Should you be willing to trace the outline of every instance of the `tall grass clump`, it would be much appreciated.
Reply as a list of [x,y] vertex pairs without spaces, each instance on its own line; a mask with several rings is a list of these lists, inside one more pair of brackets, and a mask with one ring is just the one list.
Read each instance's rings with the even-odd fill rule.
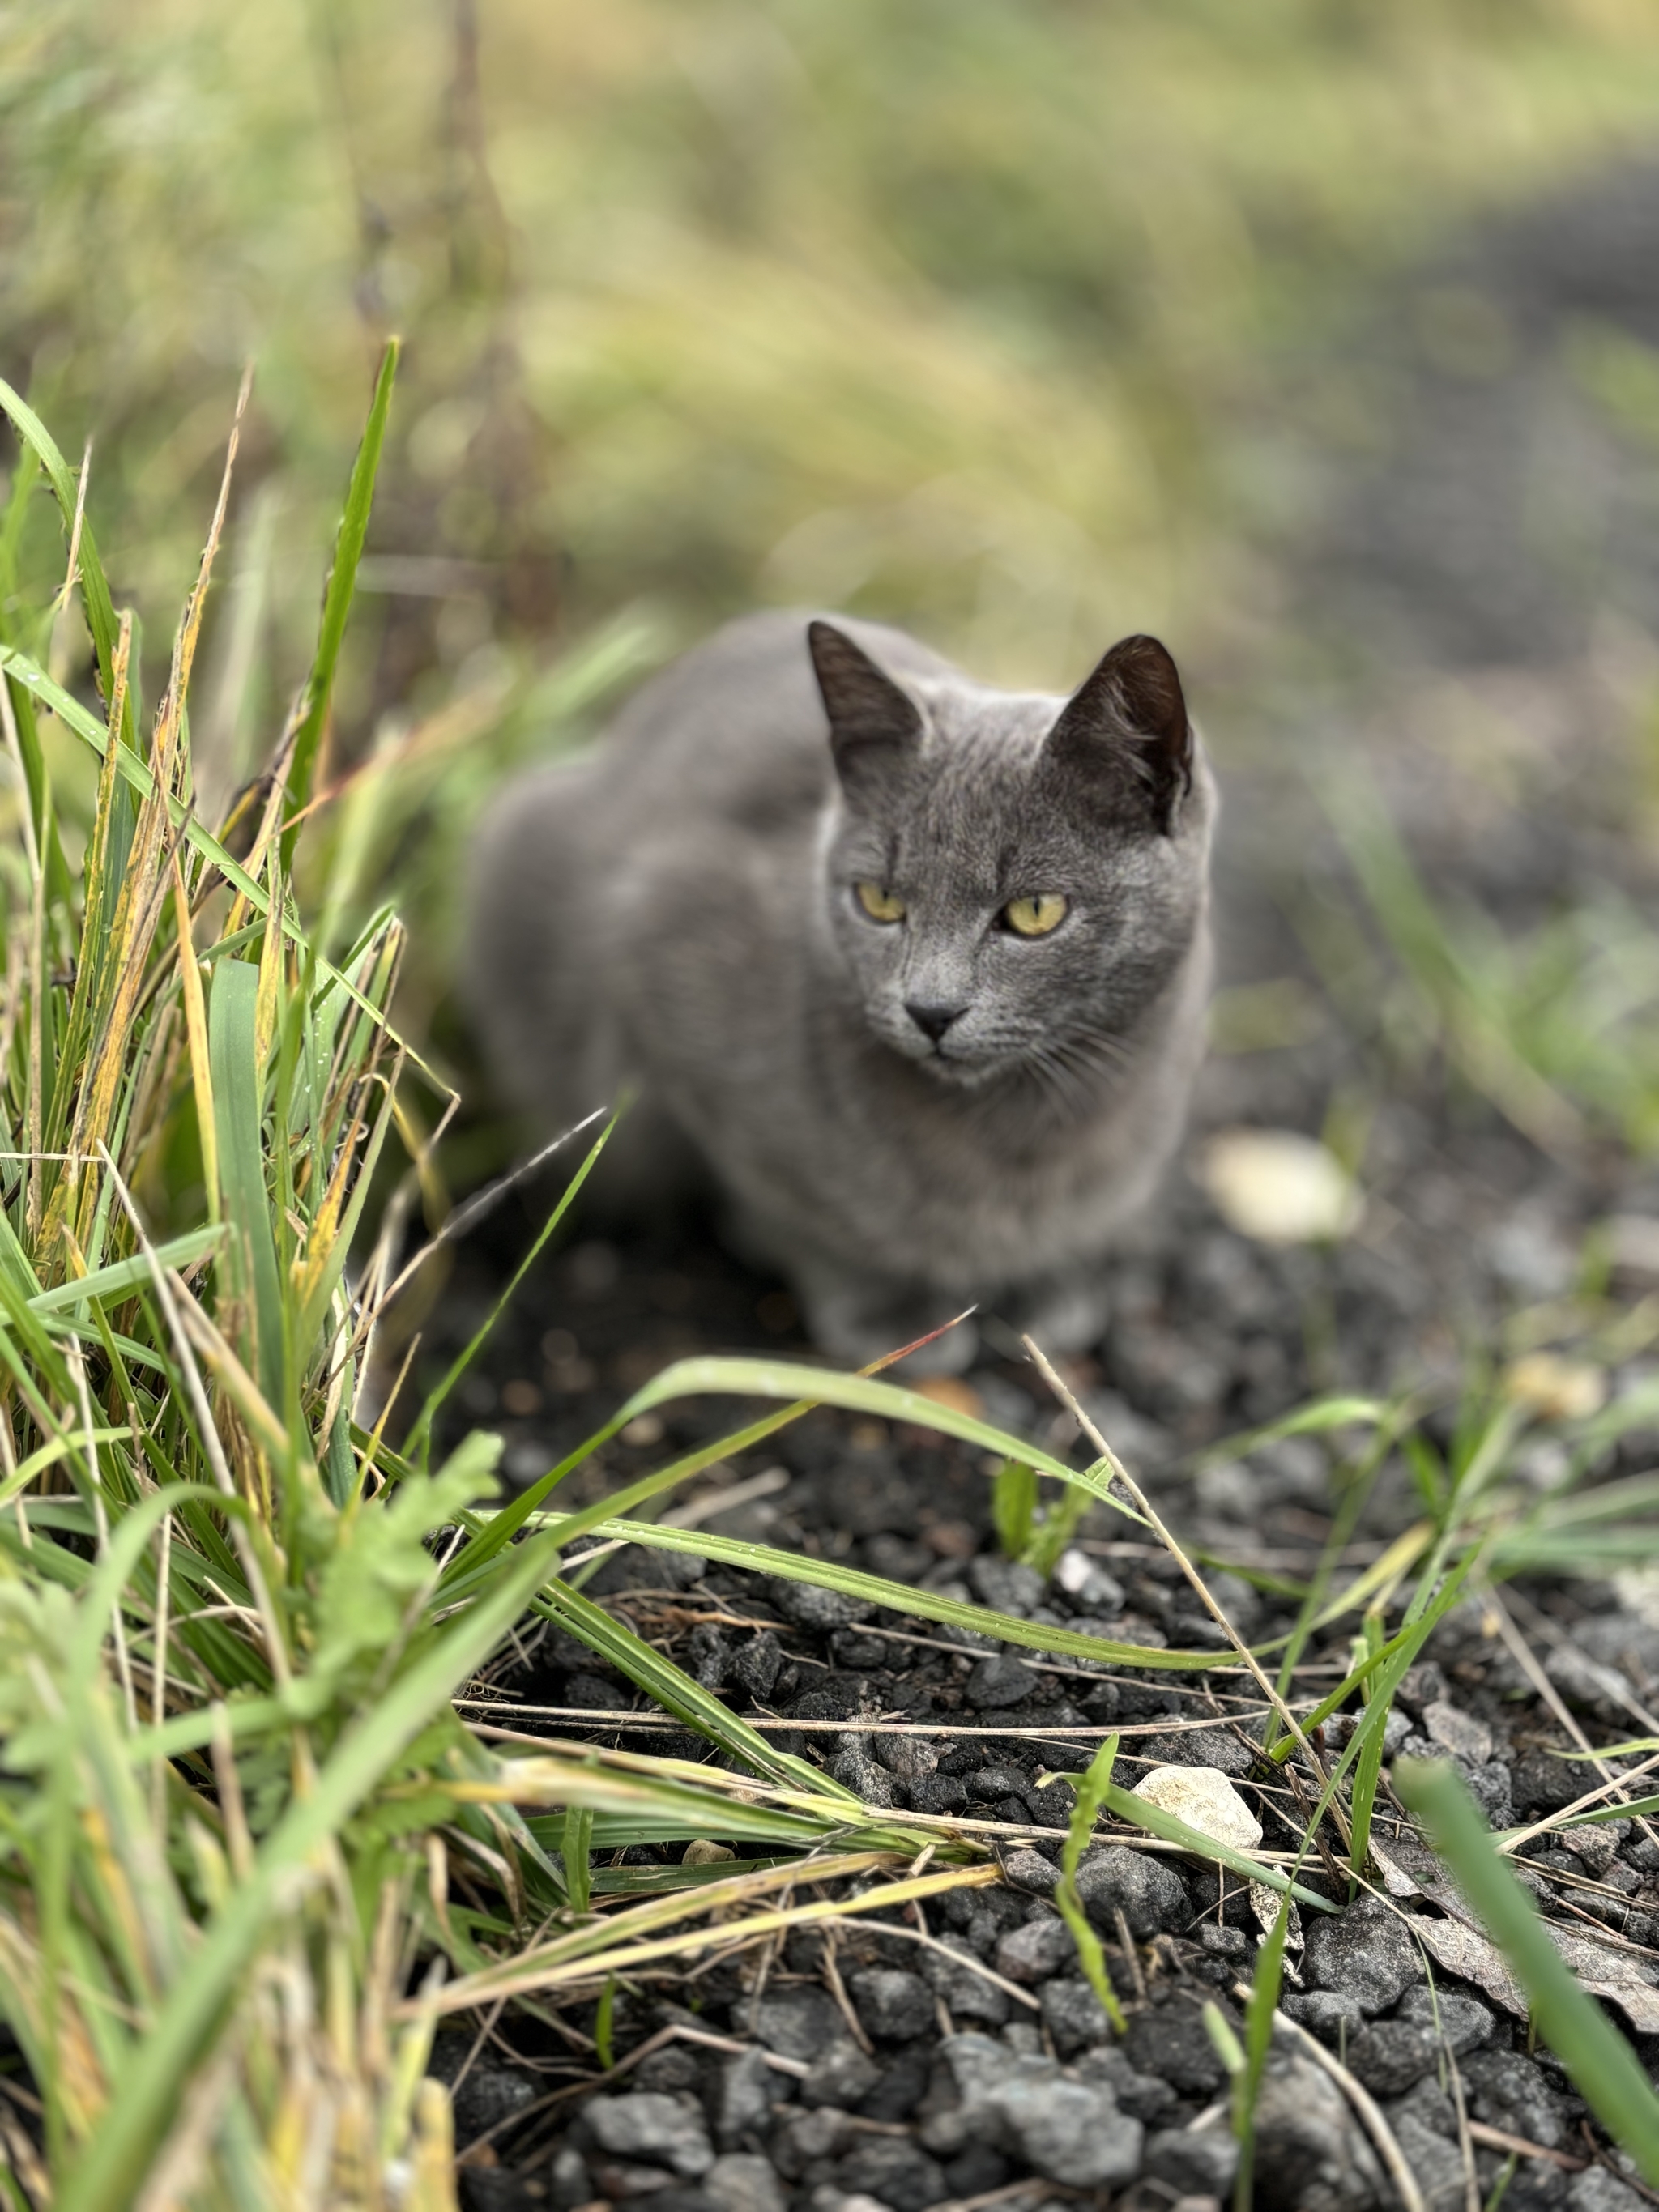
[[[455,2202],[448,2093],[426,2070],[436,2022],[500,2002],[592,1999],[635,1965],[757,1944],[798,1922],[889,1908],[996,1876],[988,1832],[870,1806],[766,1738],[584,1595],[580,1545],[684,1540],[640,1515],[651,1501],[823,1401],[942,1429],[1109,1504],[1110,1469],[1080,1474],[1035,1446],[883,1381],[751,1360],[693,1360],[667,1370],[509,1506],[492,1508],[496,1438],[472,1435],[446,1459],[432,1444],[453,1373],[431,1395],[399,1453],[366,1419],[363,1380],[401,1254],[365,1212],[401,1148],[406,1186],[428,1174],[410,1080],[437,1085],[390,1022],[404,933],[390,910],[372,912],[325,955],[293,884],[324,799],[314,787],[397,361],[388,348],[344,507],[313,665],[261,775],[216,830],[198,814],[190,744],[189,690],[229,494],[235,441],[155,715],[141,711],[131,616],[117,612],[100,559],[87,489],[25,401],[0,385],[18,447],[0,562],[10,560],[29,501],[56,501],[67,548],[63,591],[40,606],[0,572],[0,716],[12,812],[0,865],[0,2200],[20,2212],[112,2212],[114,2207],[450,2208]],[[498,1757],[451,1702],[527,1613],[559,1622],[704,1740],[715,1765],[549,1741],[532,1756]],[[772,1400],[773,1411],[580,1512],[556,1510],[558,1484],[647,1406],[694,1393]],[[1152,1651],[1024,1622],[799,1556],[699,1535],[701,1552],[1010,1640],[1109,1662],[1201,1669],[1215,1654]],[[52,629],[73,603],[83,615],[91,663],[81,690],[48,672]],[[96,759],[96,799],[83,817],[59,802],[50,767],[78,745]],[[719,1838],[741,1857],[629,1867],[621,1849]],[[791,1903],[796,1884],[859,1883]],[[1290,1877],[1265,1860],[1249,1873],[1282,1890]]]
[[[1524,1414],[1481,1401],[1443,1455],[1413,1446],[1424,1517],[1371,1570],[1333,1597],[1322,1569],[1274,1688],[1247,1649],[1157,1650],[1003,1614],[838,1564],[652,1518],[668,1494],[820,1404],[939,1431],[995,1456],[1003,1543],[1048,1566],[1085,1505],[1124,1514],[1195,1571],[1108,1449],[1088,1468],[886,1380],[756,1358],[691,1358],[668,1368],[510,1503],[496,1500],[495,1437],[439,1446],[463,1358],[434,1385],[396,1449],[368,1410],[376,1330],[401,1281],[410,1193],[436,1188],[421,1128],[447,1094],[391,1020],[405,939],[395,913],[366,904],[410,804],[384,761],[334,801],[318,779],[397,365],[386,352],[347,493],[311,669],[258,775],[216,827],[198,809],[189,692],[229,497],[237,430],[157,708],[143,711],[131,615],[117,611],[100,560],[89,492],[25,401],[0,384],[19,453],[0,529],[0,732],[10,808],[0,845],[0,2195],[10,2212],[283,2207],[283,2212],[449,2212],[456,2202],[449,2094],[426,2069],[440,2021],[558,2007],[596,2081],[617,2064],[609,1992],[708,1953],[759,1954],[790,1928],[874,1911],[894,1940],[930,1941],[921,1905],[950,1888],[994,1882],[1008,1823],[879,1807],[781,1747],[586,1594],[597,1554],[623,1542],[836,1589],[903,1615],[1102,1666],[1252,1674],[1286,1731],[1263,1748],[1286,1759],[1326,1714],[1361,1695],[1364,1711],[1308,1824],[1331,1810],[1356,1874],[1363,1870],[1389,1702],[1427,1636],[1466,1587],[1549,1557],[1583,1566],[1653,1553],[1651,1481],[1583,1486],[1644,1407],[1616,1405],[1572,1431],[1570,1476],[1543,1498],[1504,1480]],[[701,1742],[700,1759],[519,1739],[465,1720],[462,1693],[529,1615],[583,1643]],[[1103,1816],[1320,1911],[1332,1900],[1296,1879],[1304,1854],[1224,1846],[1113,1783],[1109,1750],[1079,1782],[1066,1875]],[[690,1395],[760,1401],[747,1424],[574,1509],[560,1489],[641,1413]],[[1362,1605],[1366,1626],[1347,1675],[1312,1712],[1286,1705],[1294,1651]],[[30,501],[55,502],[66,548],[62,590],[33,605],[13,567]],[[1416,1424],[1412,1411],[1340,1399],[1297,1413],[1279,1430],[1374,1430],[1369,1472]],[[51,672],[70,609],[84,621],[90,664],[80,688]],[[1265,1980],[1237,2121],[1246,2134],[1270,2001]],[[605,1139],[590,1147],[501,1302],[514,1292]],[[89,805],[59,796],[75,748],[96,765]],[[1083,1929],[1083,1966],[1105,1999],[1104,1960]],[[324,866],[307,868],[306,841],[327,823]]]

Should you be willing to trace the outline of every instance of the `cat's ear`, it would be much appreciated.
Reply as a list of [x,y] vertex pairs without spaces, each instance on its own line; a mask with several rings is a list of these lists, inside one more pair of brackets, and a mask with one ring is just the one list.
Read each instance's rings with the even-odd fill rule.
[[1091,783],[1110,795],[1114,805],[1138,809],[1164,835],[1172,832],[1178,805],[1192,785],[1193,735],[1180,679],[1173,659],[1162,643],[1148,635],[1136,634],[1114,646],[1065,707],[1045,741],[1044,754],[1062,774]]
[[911,757],[922,735],[922,718],[913,699],[850,638],[830,623],[817,619],[808,624],[807,640],[823,702],[830,721],[831,752],[844,790],[851,798],[865,792]]

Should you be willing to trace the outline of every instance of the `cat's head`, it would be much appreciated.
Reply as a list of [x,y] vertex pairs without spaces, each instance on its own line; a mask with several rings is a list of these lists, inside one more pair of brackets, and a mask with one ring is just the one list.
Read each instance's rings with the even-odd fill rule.
[[838,787],[823,842],[828,921],[876,1037],[945,1082],[971,1087],[1025,1069],[1060,1098],[1081,1103],[1127,1064],[1139,1024],[1164,992],[1192,945],[1204,910],[1212,789],[1194,740],[1174,660],[1157,640],[1138,635],[1118,643],[1068,702],[990,690],[951,673],[891,673],[842,629],[815,620],[807,638],[825,708]]

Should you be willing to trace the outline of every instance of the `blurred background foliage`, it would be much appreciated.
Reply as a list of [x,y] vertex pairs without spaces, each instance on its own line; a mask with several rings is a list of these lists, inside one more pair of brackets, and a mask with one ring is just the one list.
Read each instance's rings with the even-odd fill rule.
[[[490,781],[651,657],[755,601],[837,603],[914,624],[989,678],[1057,685],[1127,629],[1161,629],[1212,687],[1300,678],[1325,651],[1295,600],[1297,565],[1331,539],[1323,467],[1396,469],[1389,429],[1437,377],[1498,447],[1496,466],[1518,474],[1530,433],[1486,404],[1513,335],[1456,279],[1391,290],[1482,222],[1649,150],[1659,105],[1659,25],[1647,0],[844,0],[833,9],[799,0],[278,0],[228,16],[203,0],[10,0],[0,9],[0,364],[70,444],[92,440],[89,501],[117,592],[153,618],[146,653],[153,697],[169,617],[192,572],[241,362],[259,369],[193,737],[225,791],[268,755],[311,638],[331,510],[381,335],[397,328],[409,345],[336,734],[336,761],[371,753],[399,782],[337,837],[332,893],[341,932],[407,860],[419,919],[446,933],[456,845],[405,835],[435,811],[456,831]],[[1634,466],[1659,516],[1659,356],[1641,334],[1580,312],[1550,325],[1549,356]],[[62,538],[43,498],[15,514],[31,604],[61,574]],[[1491,565],[1419,515],[1408,567]],[[79,677],[85,653],[65,617],[52,646],[60,672]]]

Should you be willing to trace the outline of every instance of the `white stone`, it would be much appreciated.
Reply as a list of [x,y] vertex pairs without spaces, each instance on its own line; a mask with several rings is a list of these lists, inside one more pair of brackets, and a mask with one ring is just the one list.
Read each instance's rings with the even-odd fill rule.
[[1340,1240],[1358,1225],[1363,1204],[1352,1177],[1328,1146],[1292,1130],[1240,1128],[1218,1133],[1205,1149],[1202,1171],[1206,1186],[1227,1224],[1239,1233],[1261,1242],[1286,1245]]
[[1180,1820],[1201,1834],[1238,1850],[1251,1850],[1261,1842],[1263,1828],[1230,1778],[1219,1770],[1210,1766],[1166,1765],[1154,1768],[1135,1785],[1134,1793]]

